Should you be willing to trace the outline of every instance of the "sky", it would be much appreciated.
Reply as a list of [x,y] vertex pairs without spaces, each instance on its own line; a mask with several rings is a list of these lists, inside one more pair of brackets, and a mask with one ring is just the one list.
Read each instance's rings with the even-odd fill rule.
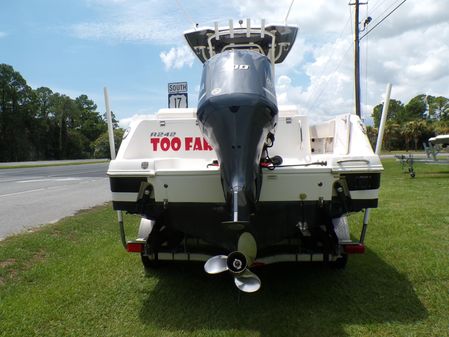
[[[223,26],[232,18],[236,27],[239,19],[251,18],[254,25],[264,18],[268,24],[284,22],[292,0],[230,0],[226,1],[172,0],[158,1],[152,0],[0,0],[0,63],[9,64],[24,77],[32,88],[44,86],[73,98],[85,93],[96,102],[99,111],[104,112],[103,87],[108,87],[111,108],[124,127],[135,117],[154,114],[161,108],[167,108],[167,83],[187,81],[189,88],[189,108],[196,105],[202,68],[202,64],[190,50],[183,37],[183,32],[193,29],[195,24],[211,28],[216,20]],[[405,103],[418,94],[449,97],[449,0],[408,0],[378,26],[373,27],[404,0],[365,0],[360,9],[361,28],[368,15],[373,19],[361,35],[369,32],[360,42],[361,55],[362,117],[369,125],[372,108],[383,100],[387,83],[393,83],[392,97]],[[348,6],[348,0],[295,0],[288,17],[288,24],[299,26],[299,32],[294,46],[286,61],[276,67],[276,91],[279,104],[296,105],[301,113],[307,114],[313,121],[321,121],[336,115],[354,111],[353,42],[354,6]]]

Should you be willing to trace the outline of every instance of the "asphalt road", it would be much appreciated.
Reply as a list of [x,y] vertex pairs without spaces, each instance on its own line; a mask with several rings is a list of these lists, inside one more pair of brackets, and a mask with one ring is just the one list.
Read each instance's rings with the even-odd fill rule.
[[75,214],[78,210],[89,208],[111,200],[111,193],[109,187],[109,182],[106,174],[108,163],[51,167],[4,169],[0,170],[0,240],[11,234],[16,233],[44,224],[55,222],[64,217]]

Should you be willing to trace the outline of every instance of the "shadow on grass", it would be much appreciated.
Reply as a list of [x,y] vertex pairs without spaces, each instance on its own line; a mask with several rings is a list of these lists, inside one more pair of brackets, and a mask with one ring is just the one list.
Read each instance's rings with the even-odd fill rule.
[[[447,179],[449,176],[449,170],[445,169],[449,166],[449,162],[431,162],[427,163],[420,163],[414,165],[414,169],[417,178],[442,178]],[[403,171],[402,174],[408,174],[408,171]]]
[[235,287],[231,276],[227,273],[211,276],[205,274],[202,269],[202,264],[179,264],[166,266],[159,270],[151,272],[148,277],[158,279],[158,284],[143,300],[140,316],[143,323],[174,332],[208,330],[222,333],[244,331],[244,335],[277,336],[346,336],[344,325],[397,322],[402,323],[411,323],[427,318],[427,311],[417,297],[408,279],[386,263],[373,252],[368,250],[364,256],[352,256],[345,271],[333,270],[323,265],[298,264],[278,264],[256,270],[262,281],[262,287],[259,292],[252,294],[239,294]]
[[424,178],[435,179],[448,179],[449,177],[449,172],[444,171],[437,171],[433,172],[425,172],[421,173],[421,176]]

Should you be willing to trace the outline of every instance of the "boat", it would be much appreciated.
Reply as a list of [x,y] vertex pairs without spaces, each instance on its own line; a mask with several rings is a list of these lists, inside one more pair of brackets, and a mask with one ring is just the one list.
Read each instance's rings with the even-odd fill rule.
[[320,262],[339,269],[345,267],[349,254],[365,252],[364,240],[368,220],[365,216],[359,240],[351,238],[348,218],[350,214],[377,207],[382,166],[379,156],[374,153],[367,136],[365,126],[357,115],[346,112],[324,122],[312,123],[309,117],[299,113],[297,107],[277,105],[274,73],[276,65],[285,61],[296,39],[299,27],[285,24],[266,25],[264,19],[255,27],[248,18],[245,26],[235,27],[232,20],[225,27],[217,26],[189,31],[184,34],[186,41],[203,65],[197,108],[160,109],[153,117],[132,122],[126,131],[116,158],[111,161],[108,169],[114,210],[140,215],[139,231],[135,240],[125,240],[122,227],[122,240],[129,252],[140,253],[144,268],[152,268],[166,261],[202,261],[208,274],[230,272],[238,289],[245,292],[255,292],[261,287],[261,279],[250,269],[278,262]]
[[430,143],[434,146],[438,145],[444,148],[448,146],[449,144],[449,135],[445,134],[443,135],[438,135],[434,137],[429,138],[429,143]]

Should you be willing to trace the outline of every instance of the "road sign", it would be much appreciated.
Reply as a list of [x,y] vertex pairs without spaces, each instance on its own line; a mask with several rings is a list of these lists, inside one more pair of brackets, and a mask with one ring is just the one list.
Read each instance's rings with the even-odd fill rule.
[[171,108],[187,108],[188,106],[188,87],[187,82],[176,82],[174,83],[169,83],[168,86],[168,107]]
[[187,93],[182,93],[178,94],[169,94],[168,97],[168,106],[170,109],[175,108],[187,108],[188,106],[188,97]]

